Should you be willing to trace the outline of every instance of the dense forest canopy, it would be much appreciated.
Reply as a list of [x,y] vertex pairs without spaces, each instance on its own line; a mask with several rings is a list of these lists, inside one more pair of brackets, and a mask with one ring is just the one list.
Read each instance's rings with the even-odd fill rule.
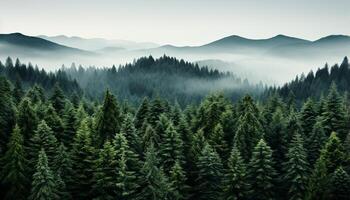
[[[350,188],[350,102],[343,86],[338,86],[336,81],[329,79],[329,87],[319,88],[323,94],[322,98],[316,93],[309,93],[308,98],[297,107],[298,94],[296,89],[296,98],[285,98],[282,93],[273,92],[263,101],[248,95],[243,96],[234,102],[230,93],[219,92],[208,95],[196,104],[190,104],[183,107],[173,101],[176,93],[167,92],[164,97],[144,98],[137,105],[128,101],[123,102],[114,95],[111,86],[122,87],[129,81],[115,81],[107,75],[120,79],[136,76],[143,81],[173,77],[165,74],[171,74],[175,77],[186,72],[187,76],[201,80],[214,80],[231,75],[196,67],[195,65],[167,57],[155,60],[149,56],[117,69],[78,69],[76,74],[72,73],[73,68],[60,70],[55,73],[48,73],[20,64],[11,65],[9,60],[1,68],[0,89],[0,161],[1,199],[123,199],[170,200],[191,199],[195,200],[240,199],[246,200],[285,199],[300,199],[317,200],[321,199],[348,200]],[[110,89],[104,91],[103,100],[99,103],[83,97],[82,91],[102,90],[107,83]],[[176,82],[159,82],[154,87],[160,89]],[[96,77],[91,84],[79,87],[78,82],[88,81],[91,77]],[[79,70],[87,80],[73,80],[78,77]],[[34,71],[35,80],[29,78],[28,71]],[[328,76],[343,67],[332,69]],[[101,80],[101,86],[96,86],[97,80]],[[298,85],[303,86],[304,81],[298,81]],[[12,71],[23,72],[19,76]],[[273,90],[281,92],[282,88]]]

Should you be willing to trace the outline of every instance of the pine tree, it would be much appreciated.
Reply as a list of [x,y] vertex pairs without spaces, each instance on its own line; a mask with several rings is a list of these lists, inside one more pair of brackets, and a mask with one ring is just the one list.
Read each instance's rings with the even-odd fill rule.
[[266,143],[262,138],[258,143],[254,149],[252,157],[250,161],[248,171],[250,182],[251,187],[250,188],[250,193],[253,199],[259,200],[272,199],[274,198],[274,179],[276,175],[275,169],[273,168],[274,164],[272,158],[272,151],[270,147]]
[[211,144],[215,150],[219,154],[222,159],[226,158],[228,153],[228,145],[224,137],[225,137],[225,133],[224,133],[222,125],[219,122],[215,127],[213,132],[211,135],[209,142],[209,144]]
[[76,113],[75,109],[71,103],[66,103],[65,107],[63,111],[63,115],[62,120],[64,130],[62,135],[61,139],[65,146],[71,147],[69,146],[72,144],[74,136],[76,132],[76,126],[77,122]]
[[53,92],[51,97],[50,98],[50,102],[51,102],[53,107],[58,114],[60,114],[62,113],[65,106],[65,97],[63,92],[58,83],[56,83],[53,89]]
[[324,112],[322,113],[323,121],[323,125],[327,135],[331,134],[332,131],[339,133],[339,138],[342,140],[346,139],[345,138],[347,133],[345,129],[346,127],[346,120],[345,122],[346,117],[342,106],[341,98],[337,90],[335,83],[332,83],[325,104]]
[[291,142],[290,147],[288,151],[287,156],[288,161],[284,165],[286,169],[286,173],[284,179],[288,186],[288,198],[294,200],[300,200],[304,199],[307,185],[308,177],[308,170],[309,166],[307,160],[307,156],[306,151],[303,146],[303,140],[300,134],[296,133],[293,138]]
[[323,159],[319,158],[316,162],[308,183],[307,190],[306,198],[304,199],[311,200],[322,200],[326,199],[325,196],[326,187],[328,183],[327,168],[325,163]]
[[181,200],[188,199],[188,191],[189,187],[186,184],[187,178],[184,170],[181,165],[181,162],[177,160],[174,165],[170,171],[170,173],[169,177],[171,189],[171,199],[177,200]]
[[31,139],[29,148],[30,158],[30,167],[34,169],[34,167],[37,162],[38,155],[40,150],[43,149],[45,150],[47,157],[50,163],[53,162],[56,154],[56,149],[58,146],[58,142],[51,129],[46,123],[43,119],[39,124],[37,129],[34,135]]
[[53,131],[56,138],[61,142],[63,142],[64,130],[64,128],[62,120],[57,113],[54,108],[50,105],[46,108],[44,119],[47,124],[52,130]]
[[12,91],[14,99],[16,104],[18,104],[21,100],[24,94],[23,87],[22,89],[22,84],[19,77],[17,77],[15,82],[13,92]]
[[134,120],[135,128],[138,130],[140,130],[144,122],[147,122],[149,113],[150,111],[150,107],[148,98],[145,97],[142,102],[135,116]]
[[330,182],[330,188],[328,199],[333,200],[348,200],[350,199],[349,195],[350,187],[350,178],[346,171],[344,171],[342,167],[339,167],[332,175]]
[[158,121],[160,116],[164,113],[165,110],[164,105],[162,101],[159,97],[156,97],[152,102],[149,109],[148,120],[147,120],[149,124],[151,124],[154,128],[156,125],[157,121]]
[[23,98],[20,103],[18,107],[17,118],[17,123],[21,130],[24,140],[26,147],[28,144],[28,142],[34,133],[37,127],[38,123],[37,116],[33,108],[29,98]]
[[60,175],[61,174],[56,174],[54,177],[56,188],[57,192],[56,193],[58,197],[57,199],[61,199],[68,200],[72,199],[72,197],[68,191],[66,183],[63,181]]
[[313,166],[313,165],[319,157],[321,149],[322,149],[326,140],[327,140],[324,129],[323,130],[322,122],[320,118],[317,118],[317,120],[314,126],[311,134],[309,138],[307,138],[307,143],[308,159],[311,166]]
[[314,125],[316,121],[316,117],[317,115],[314,102],[310,97],[303,105],[302,109],[300,113],[300,120],[304,138],[308,138],[308,136],[310,136],[313,130]]
[[81,124],[80,128],[78,130],[73,143],[72,148],[73,174],[72,179],[74,184],[72,186],[72,195],[74,199],[88,199],[89,196],[92,189],[93,174],[94,166],[95,154],[95,150],[92,144],[91,131],[88,125],[88,119],[84,119]]
[[5,154],[1,161],[4,165],[1,171],[1,178],[2,182],[6,187],[6,194],[5,199],[16,199],[20,200],[22,199],[26,199],[28,179],[26,175],[28,164],[25,158],[25,154],[23,137],[20,130],[18,126],[16,125],[10,138],[8,145],[8,149]]
[[71,177],[73,173],[72,170],[72,162],[70,153],[63,143],[61,143],[58,147],[56,151],[56,153],[52,167],[51,167],[54,173],[61,178],[65,185],[71,184],[73,182],[72,181]]
[[98,114],[96,127],[97,125],[97,131],[99,138],[99,143],[101,147],[106,139],[112,139],[117,132],[119,132],[121,123],[122,123],[120,109],[115,97],[107,90],[105,95],[103,104],[101,109]]
[[211,200],[218,199],[218,197],[221,197],[223,188],[223,166],[221,160],[219,156],[211,146],[207,143],[202,150],[200,155],[198,159],[197,166],[199,170],[199,176],[197,181],[198,185],[198,195],[197,199],[204,200]]
[[0,155],[2,155],[5,153],[7,144],[9,140],[13,127],[15,123],[15,110],[9,82],[4,78],[0,76],[0,130]]
[[172,124],[168,124],[168,126],[164,133],[162,142],[160,146],[160,151],[161,165],[162,165],[165,172],[170,172],[171,169],[174,165],[176,161],[180,161],[182,163],[184,162],[183,147],[183,141],[182,141],[180,136]]
[[242,156],[246,161],[250,159],[251,155],[251,151],[263,135],[263,128],[259,120],[257,110],[255,106],[250,97],[245,97],[243,100],[243,105],[241,106],[245,108],[240,112],[242,112],[238,119],[236,133],[234,140],[234,144],[238,149],[241,153]]
[[141,185],[142,190],[139,194],[139,198],[144,199],[151,200],[168,199],[170,191],[170,186],[169,182],[162,169],[157,166],[159,166],[159,162],[157,158],[157,156],[153,143],[151,143],[147,149],[145,156],[145,161],[143,166],[141,170],[141,172],[143,175],[143,182]]
[[143,128],[145,130],[143,136],[142,141],[143,139],[143,149],[147,149],[150,144],[153,143],[159,144],[160,143],[160,139],[158,134],[155,133],[155,131],[150,124],[146,123],[144,123]]
[[126,115],[126,116],[120,130],[126,138],[132,151],[138,155],[140,155],[141,156],[143,152],[142,153],[142,148],[141,139],[135,128],[132,120],[131,115]]
[[117,168],[116,153],[114,147],[111,142],[107,141],[106,141],[103,147],[99,152],[99,156],[96,162],[96,170],[94,173],[94,184],[93,189],[96,196],[96,199],[106,200],[110,199],[114,199],[117,195],[117,188],[115,183],[116,181]]
[[224,199],[229,200],[237,200],[246,199],[248,194],[248,189],[249,187],[247,177],[247,171],[246,166],[243,159],[240,154],[239,150],[237,148],[233,147],[230,157],[228,161],[228,168],[225,174],[225,180],[224,195]]
[[44,149],[41,149],[39,153],[38,161],[36,165],[36,169],[34,174],[33,177],[31,193],[29,197],[29,199],[34,200],[40,199],[51,200],[57,199],[59,198],[57,194],[57,186],[55,182],[53,173],[48,165],[48,160]]
[[321,151],[320,158],[323,159],[327,167],[327,170],[328,174],[332,173],[339,167],[343,165],[346,160],[346,155],[344,152],[344,148],[340,140],[335,132],[333,132],[328,139],[324,147]]

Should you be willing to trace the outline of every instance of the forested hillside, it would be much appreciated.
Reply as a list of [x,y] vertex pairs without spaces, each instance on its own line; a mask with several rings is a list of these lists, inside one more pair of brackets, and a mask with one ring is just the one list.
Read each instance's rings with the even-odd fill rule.
[[86,96],[95,99],[97,98],[102,99],[104,90],[108,88],[121,99],[126,99],[132,102],[140,102],[144,96],[152,98],[158,96],[174,102],[175,100],[182,105],[193,103],[197,103],[209,93],[220,90],[226,94],[232,99],[237,100],[246,93],[257,94],[261,93],[264,88],[262,84],[258,85],[252,85],[246,80],[242,80],[230,73],[225,73],[205,67],[199,67],[198,65],[171,57],[165,56],[155,59],[151,56],[138,59],[131,64],[127,64],[122,66],[109,68],[97,68],[93,67],[87,68],[73,66],[69,68],[62,68],[61,70],[66,72],[71,78],[76,79],[85,92]]
[[[178,105],[161,98],[145,99],[136,106],[126,103],[121,103],[111,92],[107,90],[101,103],[90,103],[90,101],[70,101],[57,84],[51,92],[38,86],[28,87],[20,96],[6,78],[0,78],[0,113],[1,199],[8,199],[135,199],[156,200],[191,199],[198,200],[237,199],[263,199],[349,199],[350,183],[349,175],[350,171],[350,106],[337,91],[337,87],[334,83],[321,100],[316,97],[305,102],[301,109],[297,109],[293,100],[285,102],[276,95],[272,95],[266,103],[259,103],[249,96],[245,96],[235,103],[220,93],[208,96],[197,105],[191,105],[182,110]],[[154,61],[145,58],[116,72],[126,76],[134,70],[136,66],[148,66],[147,61]],[[188,74],[195,77],[220,76],[218,72],[202,72],[198,69]],[[170,73],[168,68],[164,68],[166,73]],[[156,67],[165,65],[149,65]],[[107,73],[107,69],[100,72]]]
[[326,92],[332,83],[336,83],[340,92],[342,93],[346,92],[346,93],[350,92],[350,67],[347,56],[345,57],[340,65],[336,64],[330,68],[327,63],[323,68],[319,68],[316,72],[310,71],[306,76],[303,74],[299,77],[297,77],[292,81],[286,84],[281,87],[275,88],[271,88],[268,90],[266,95],[268,96],[274,93],[276,93],[285,99],[287,99],[290,97],[296,98],[297,102],[304,102],[308,97],[317,98],[323,98],[326,94]]

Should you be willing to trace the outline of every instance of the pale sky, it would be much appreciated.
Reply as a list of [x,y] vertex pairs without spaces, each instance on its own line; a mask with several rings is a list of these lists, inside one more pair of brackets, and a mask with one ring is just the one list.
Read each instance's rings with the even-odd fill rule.
[[267,38],[278,34],[282,34],[314,40],[332,34],[343,34],[350,35],[350,0],[141,0],[4,0],[0,0],[0,33],[19,32],[30,35],[57,35],[78,36],[90,38],[95,37],[101,37],[111,39],[123,39],[137,41],[155,42],[161,44],[188,45],[197,45],[209,42],[230,35],[238,35],[250,38]]

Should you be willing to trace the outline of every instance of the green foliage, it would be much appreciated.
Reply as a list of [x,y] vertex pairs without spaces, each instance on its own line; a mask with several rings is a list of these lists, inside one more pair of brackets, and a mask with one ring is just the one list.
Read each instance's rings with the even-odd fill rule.
[[73,182],[72,187],[72,195],[74,199],[87,199],[91,194],[93,178],[94,163],[95,157],[95,150],[92,145],[92,141],[91,130],[88,125],[88,119],[84,119],[81,124],[74,139],[72,147],[72,155],[73,167],[72,165],[73,173],[72,178]]
[[307,156],[306,151],[303,146],[303,140],[300,134],[296,133],[293,138],[291,142],[290,147],[288,151],[287,156],[288,161],[285,164],[286,173],[284,179],[288,186],[288,199],[297,200],[303,200],[305,196],[306,189],[308,180],[309,166],[307,160]]
[[1,171],[1,178],[2,182],[6,187],[7,192],[6,193],[5,199],[16,199],[20,200],[22,199],[26,199],[28,181],[29,181],[26,175],[28,165],[25,155],[23,136],[22,135],[19,127],[16,125],[13,131],[8,144],[8,149],[5,154],[1,161],[4,165]]
[[59,199],[57,187],[54,177],[53,173],[48,165],[48,160],[44,149],[41,149],[39,153],[38,161],[36,165],[36,169],[33,178],[31,193],[30,194],[29,199],[34,200],[41,199],[50,200]]
[[223,189],[223,177],[224,169],[221,160],[219,156],[215,151],[209,144],[205,144],[204,148],[202,150],[197,162],[197,166],[199,170],[199,176],[197,181],[198,185],[198,199],[203,200],[211,200],[218,199],[218,197],[221,197]]
[[308,159],[311,166],[314,164],[319,157],[321,150],[323,147],[326,140],[327,140],[324,129],[322,125],[322,122],[320,118],[317,118],[316,122],[314,126],[311,134],[309,138],[307,138],[306,147],[307,147],[308,155]]
[[50,101],[52,105],[56,112],[60,114],[62,113],[65,106],[65,97],[63,92],[58,83],[57,82],[54,86],[52,96],[50,97]]
[[177,160],[172,168],[170,172],[169,178],[171,190],[171,199],[178,200],[183,200],[188,198],[188,191],[189,187],[186,184],[187,178],[184,170],[181,166],[181,162]]
[[119,132],[119,131],[121,124],[121,116],[120,109],[115,97],[107,90],[106,94],[105,95],[103,104],[98,114],[96,128],[97,126],[97,131],[99,138],[99,144],[101,145],[103,144],[105,140],[112,139],[117,132]]
[[230,157],[228,161],[228,169],[226,170],[225,177],[224,195],[224,199],[230,200],[234,200],[245,199],[248,197],[248,192],[249,186],[247,176],[247,169],[246,165],[237,148],[233,147]]
[[328,199],[333,200],[347,200],[349,199],[350,183],[350,178],[346,171],[344,171],[342,167],[339,167],[332,175],[330,182],[329,194]]
[[250,194],[253,199],[259,199],[263,200],[268,199],[274,199],[274,179],[277,175],[275,170],[273,167],[274,165],[272,157],[272,151],[270,147],[266,143],[262,138],[258,143],[254,149],[249,165],[248,171],[250,183]]
[[327,167],[327,171],[328,173],[332,173],[339,167],[343,165],[346,160],[346,155],[344,151],[344,148],[340,140],[337,136],[335,132],[333,132],[328,139],[323,149],[321,150],[320,159],[323,159]]

